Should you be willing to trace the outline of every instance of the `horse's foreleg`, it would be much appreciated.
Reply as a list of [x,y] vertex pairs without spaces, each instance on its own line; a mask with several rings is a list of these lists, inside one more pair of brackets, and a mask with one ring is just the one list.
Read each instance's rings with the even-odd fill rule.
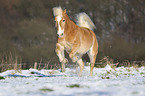
[[64,53],[64,47],[58,43],[56,45],[56,51],[58,58],[59,56],[59,60],[61,63],[61,71],[64,72],[65,70],[65,63],[67,63],[69,61],[65,58]]
[[77,55],[76,57],[75,55],[77,51],[77,49],[78,49],[80,44],[74,44],[70,53],[69,56],[72,60],[74,62],[76,62],[78,59]]

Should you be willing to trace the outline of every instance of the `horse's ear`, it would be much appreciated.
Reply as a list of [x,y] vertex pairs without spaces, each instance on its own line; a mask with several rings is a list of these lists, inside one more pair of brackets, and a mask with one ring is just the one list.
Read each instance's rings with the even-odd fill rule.
[[65,14],[66,13],[66,9],[62,12]]

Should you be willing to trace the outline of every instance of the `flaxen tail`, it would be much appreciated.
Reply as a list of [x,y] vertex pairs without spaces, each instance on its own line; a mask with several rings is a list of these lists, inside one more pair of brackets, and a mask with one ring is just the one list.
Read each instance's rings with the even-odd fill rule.
[[90,29],[93,30],[96,28],[94,24],[90,18],[87,14],[83,12],[84,13],[81,13],[77,14],[77,25],[81,27],[85,27]]

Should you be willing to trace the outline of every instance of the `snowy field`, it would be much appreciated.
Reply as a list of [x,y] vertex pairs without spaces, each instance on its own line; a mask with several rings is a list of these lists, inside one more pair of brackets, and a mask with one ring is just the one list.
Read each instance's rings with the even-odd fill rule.
[[4,76],[4,79],[0,79],[0,96],[145,96],[145,67],[137,68],[130,67],[130,68],[125,67],[121,67],[113,69],[108,65],[104,68],[94,68],[94,76],[92,77],[89,76],[89,72],[90,68],[89,66],[85,66],[82,78],[77,75],[79,71],[79,68],[68,68],[67,67],[66,72],[62,73],[58,70],[40,70],[40,71],[33,69],[17,71],[17,72],[13,70],[9,70],[2,73],[0,73],[0,76]]

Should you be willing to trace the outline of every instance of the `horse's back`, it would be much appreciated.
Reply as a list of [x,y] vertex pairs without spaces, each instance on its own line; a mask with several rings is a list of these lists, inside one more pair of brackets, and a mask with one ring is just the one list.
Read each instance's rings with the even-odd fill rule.
[[88,46],[88,44],[92,45],[92,44],[96,38],[96,37],[95,33],[91,30],[87,28],[81,27],[81,33],[80,31],[82,40],[83,43],[87,43]]

